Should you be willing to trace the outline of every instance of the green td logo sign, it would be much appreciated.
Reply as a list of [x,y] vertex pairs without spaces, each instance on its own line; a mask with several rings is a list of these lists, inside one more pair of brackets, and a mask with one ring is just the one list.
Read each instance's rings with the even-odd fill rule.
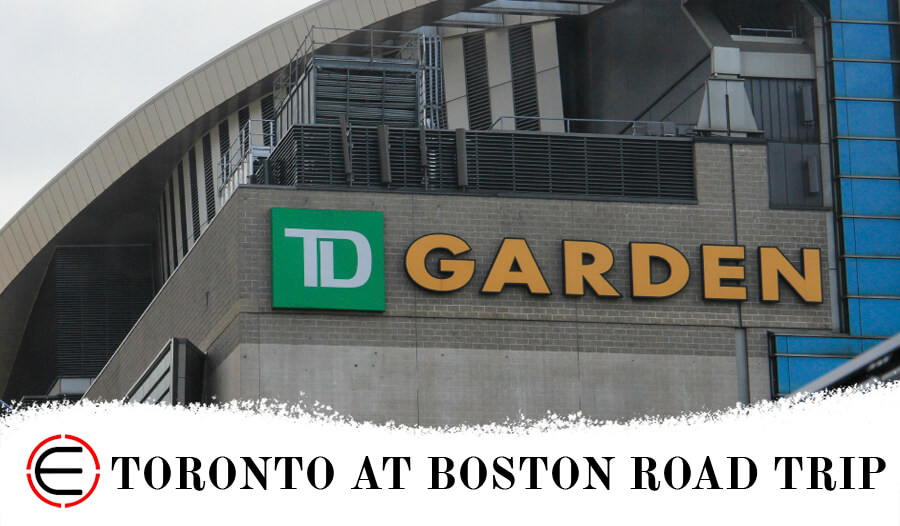
[[366,212],[272,208],[273,307],[385,311],[383,216],[382,212]]

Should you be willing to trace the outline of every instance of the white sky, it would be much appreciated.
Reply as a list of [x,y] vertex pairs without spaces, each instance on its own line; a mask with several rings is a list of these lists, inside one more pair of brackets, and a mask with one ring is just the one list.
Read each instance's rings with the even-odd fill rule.
[[5,224],[43,185],[118,121],[169,84],[227,48],[263,28],[313,3],[307,0],[0,0],[0,225]]

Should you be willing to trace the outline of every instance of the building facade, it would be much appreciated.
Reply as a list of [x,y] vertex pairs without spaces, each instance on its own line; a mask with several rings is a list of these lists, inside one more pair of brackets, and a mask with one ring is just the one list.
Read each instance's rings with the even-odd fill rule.
[[897,2],[885,0],[820,4],[805,1],[645,0],[563,3],[520,1],[406,3],[326,0],[265,29],[179,80],[123,120],[52,181],[0,233],[0,320],[4,333],[0,361],[5,398],[73,398],[219,402],[235,399],[315,400],[360,419],[426,425],[497,421],[552,412],[612,419],[715,408],[785,395],[900,330],[900,293],[896,289],[898,174],[896,111]]

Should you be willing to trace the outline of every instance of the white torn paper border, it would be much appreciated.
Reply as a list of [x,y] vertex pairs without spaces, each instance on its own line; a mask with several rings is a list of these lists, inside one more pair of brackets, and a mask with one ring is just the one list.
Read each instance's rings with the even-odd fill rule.
[[[68,525],[117,523],[142,524],[240,524],[283,519],[292,523],[383,524],[602,523],[625,524],[862,524],[900,524],[900,457],[898,453],[900,385],[892,384],[828,395],[816,394],[801,402],[789,400],[666,419],[647,418],[624,423],[597,422],[575,416],[550,415],[540,420],[482,426],[429,429],[356,423],[314,403],[310,410],[267,402],[184,408],[83,403],[30,409],[0,418],[0,526],[62,522]],[[87,500],[68,510],[42,503],[29,486],[27,464],[31,453],[41,441],[56,435],[74,435],[92,446],[100,462],[98,487]],[[825,457],[834,464],[828,472],[836,489],[810,489],[828,482],[822,473],[812,474],[812,457]],[[47,487],[58,489],[78,483],[74,474],[43,474]],[[756,479],[748,489],[731,489],[731,457],[746,457],[737,461],[736,487],[748,485],[750,461],[757,467]],[[44,466],[65,467],[76,459],[75,453],[59,453],[46,459]],[[265,474],[266,490],[241,457],[249,457]],[[785,469],[792,464],[792,489],[785,489]],[[129,489],[122,489],[124,463],[129,464]],[[644,468],[661,484],[658,491],[646,489],[651,482]],[[185,488],[181,490],[181,457],[186,458]],[[333,478],[325,488],[326,461],[333,467]],[[293,465],[293,478],[286,483],[285,463]],[[164,463],[172,470],[167,484],[163,484]],[[861,489],[866,468],[871,489]],[[229,480],[228,461],[235,466],[233,480]],[[112,462],[114,457],[139,457],[134,460]],[[776,457],[799,457],[803,460],[777,461]],[[309,479],[309,465],[315,465],[313,481]],[[362,469],[368,456],[371,473]],[[826,460],[815,460],[821,470]],[[651,471],[648,458],[658,465]]]

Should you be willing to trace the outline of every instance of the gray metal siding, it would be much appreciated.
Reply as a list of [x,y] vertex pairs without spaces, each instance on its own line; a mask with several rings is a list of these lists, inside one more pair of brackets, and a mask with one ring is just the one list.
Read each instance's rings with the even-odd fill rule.
[[[815,120],[807,124],[804,120],[803,109],[803,89],[811,90],[811,96],[815,97],[815,88],[813,80],[749,78],[744,83],[757,123],[764,132],[766,139],[779,142],[792,142],[813,143],[818,142],[818,126]],[[813,109],[818,105],[813,104]]]

